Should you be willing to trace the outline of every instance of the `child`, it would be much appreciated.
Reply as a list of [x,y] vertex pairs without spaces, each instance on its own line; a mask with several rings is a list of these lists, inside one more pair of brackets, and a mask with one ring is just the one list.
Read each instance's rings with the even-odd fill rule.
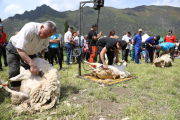
[[86,61],[89,61],[90,55],[90,51],[88,49],[88,41],[86,39],[86,44],[84,50],[84,58],[86,58]]

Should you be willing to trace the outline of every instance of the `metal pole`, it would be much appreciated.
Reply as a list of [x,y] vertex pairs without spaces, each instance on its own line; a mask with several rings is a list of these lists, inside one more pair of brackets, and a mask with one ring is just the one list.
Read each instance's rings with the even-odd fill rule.
[[[98,10],[98,15],[97,24],[98,26],[99,20],[100,8]],[[97,35],[98,33],[98,29],[99,25],[97,28]]]
[[[80,49],[81,41],[81,1],[80,4],[79,10],[80,14],[80,20],[79,33],[79,47]],[[79,61],[79,76],[81,76],[81,61],[80,60],[81,56],[78,57]]]

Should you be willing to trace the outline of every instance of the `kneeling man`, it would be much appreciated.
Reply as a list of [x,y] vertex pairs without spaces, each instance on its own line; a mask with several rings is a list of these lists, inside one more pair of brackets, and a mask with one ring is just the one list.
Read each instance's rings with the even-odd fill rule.
[[[27,63],[30,67],[30,71],[34,74],[38,74],[39,73],[38,69],[36,65],[31,59],[37,56],[34,54],[41,52],[41,53],[40,57],[43,58],[45,52],[47,47],[49,46],[50,37],[56,32],[56,25],[54,22],[50,21],[47,21],[43,23],[38,23],[32,22],[25,24],[25,26],[21,29],[17,35],[11,37],[10,40],[10,41],[6,48],[7,58],[7,60],[9,68],[9,78],[15,77],[16,76],[20,74],[20,59],[21,59]],[[13,87],[20,86],[21,82],[12,82],[11,85]]]
[[[122,40],[121,41],[117,39],[113,38],[112,38],[106,37],[108,38],[103,38],[99,40],[97,44],[98,52],[99,53],[100,53],[99,63],[102,63],[104,68],[104,69],[108,69],[108,68],[105,62],[104,56],[107,51],[115,51],[116,59],[116,63],[119,62],[118,53],[119,51],[117,50],[121,50],[122,48],[122,50],[126,49],[127,43],[126,41]],[[112,56],[108,58],[110,62],[109,61],[109,65],[112,65],[113,63],[114,53]]]

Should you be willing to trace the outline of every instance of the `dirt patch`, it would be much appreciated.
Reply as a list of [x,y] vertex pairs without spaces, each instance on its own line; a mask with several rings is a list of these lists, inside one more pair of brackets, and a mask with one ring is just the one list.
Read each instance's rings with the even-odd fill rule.
[[130,93],[129,89],[125,88],[114,88],[116,89],[112,89],[111,91],[118,95],[130,95]]

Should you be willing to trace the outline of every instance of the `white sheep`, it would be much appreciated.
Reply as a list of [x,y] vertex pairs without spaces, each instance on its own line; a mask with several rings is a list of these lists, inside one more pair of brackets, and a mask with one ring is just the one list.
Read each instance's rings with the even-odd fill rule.
[[164,68],[164,67],[168,67],[172,65],[172,59],[170,58],[170,54],[166,54],[160,57],[155,59],[154,61],[154,65],[153,66]]
[[[90,64],[88,65],[92,68],[93,72],[92,73],[96,76],[101,79],[115,79],[122,78],[126,78],[130,76],[130,73],[124,70],[127,65],[127,63],[125,61],[121,63],[110,65],[108,65],[109,70],[108,68],[108,70],[103,69],[102,64],[98,63],[90,63],[86,61],[83,61],[88,64]],[[97,67],[95,68],[91,67],[91,65],[95,65]]]
[[16,81],[21,81],[20,91],[18,92],[12,90],[7,87],[4,87],[6,90],[12,94],[11,100],[13,104],[17,104],[19,105],[16,109],[19,114],[25,111],[29,111],[29,112],[33,113],[37,111],[42,111],[47,110],[51,108],[56,104],[59,99],[60,95],[60,82],[58,78],[59,74],[58,75],[58,70],[53,67],[45,60],[40,58],[37,58],[33,59],[34,62],[40,70],[41,68],[44,73],[44,75],[42,78],[37,75],[32,74],[29,70],[25,70],[25,69],[21,67],[20,70],[20,74],[10,79],[9,82]]

